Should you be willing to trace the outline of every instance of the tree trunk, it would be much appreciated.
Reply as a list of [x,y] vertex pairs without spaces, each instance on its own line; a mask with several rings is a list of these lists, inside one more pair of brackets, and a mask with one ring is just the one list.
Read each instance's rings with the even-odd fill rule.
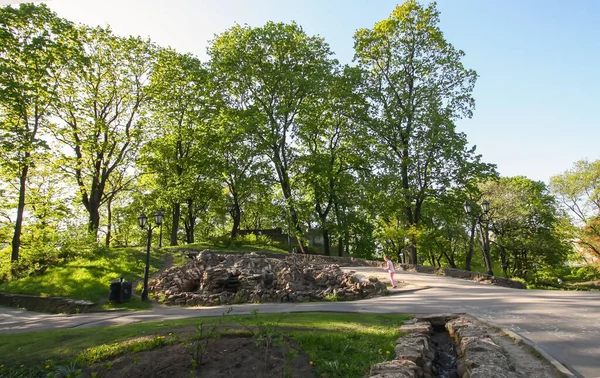
[[231,232],[231,238],[234,239],[238,236],[241,222],[241,210],[238,202],[234,198],[234,203],[230,213],[232,217],[233,223],[232,229]]
[[291,219],[297,233],[296,240],[301,253],[306,253],[305,249],[302,243],[301,235],[303,235],[303,231],[302,228],[299,223],[299,220],[294,207],[290,206]]
[[330,243],[328,230],[325,228],[323,228],[323,237],[324,249],[325,255],[330,256]]
[[343,239],[341,235],[339,235],[338,240],[338,255],[339,257],[343,257],[343,251],[344,253],[343,246]]
[[286,160],[280,156],[280,146],[276,144],[273,148],[273,154],[271,157],[276,169],[283,194],[286,203],[291,217],[291,220],[297,233],[296,237],[298,246],[301,253],[306,253],[300,237],[304,234],[295,209],[292,202],[292,194],[290,181],[288,173],[287,166],[282,163]]
[[99,225],[100,221],[99,206],[99,202],[95,201],[90,201],[88,208],[89,217],[88,222],[88,231],[90,235],[94,236],[96,241],[97,241]]
[[[26,163],[21,172],[19,180],[20,184],[19,191],[19,198],[17,211],[17,215],[15,223],[15,227],[12,242],[12,246],[11,261],[17,261],[19,257],[20,243],[20,238],[22,231],[22,226],[23,216],[25,204],[26,181],[29,167]],[[25,154],[26,159],[24,160],[28,160],[30,153]]]
[[174,201],[172,211],[172,225],[170,239],[170,246],[174,246],[178,245],[177,236],[179,227],[180,215],[180,203],[175,203]]
[[112,198],[109,198],[108,202],[107,203],[107,225],[106,242],[105,240],[106,247],[110,247],[111,234],[112,224]]
[[454,268],[456,269],[457,267],[454,260],[453,256],[448,255],[445,251],[445,250],[442,249],[442,253],[450,266],[452,267],[450,268]]
[[193,244],[195,239],[194,235],[195,229],[195,221],[196,217],[194,214],[194,204],[193,200],[189,199],[188,198],[187,205],[188,203],[187,209],[188,213],[186,225],[186,242],[189,244]]
[[481,222],[480,222],[480,227],[482,239],[482,245],[484,260],[486,267],[488,275],[493,275],[491,260],[489,248],[489,232],[488,225],[486,222],[485,229]]
[[471,263],[473,255],[474,249],[474,240],[477,221],[474,218],[471,224],[471,229],[469,242],[469,246],[465,261],[465,270],[470,271],[471,269]]
[[411,240],[411,242],[409,246],[410,256],[410,264],[417,265],[417,255],[416,242],[413,240]]

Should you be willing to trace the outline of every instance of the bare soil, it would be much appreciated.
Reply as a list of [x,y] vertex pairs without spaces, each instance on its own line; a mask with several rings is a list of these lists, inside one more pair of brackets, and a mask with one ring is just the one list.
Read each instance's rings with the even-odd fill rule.
[[211,341],[201,359],[201,363],[194,368],[192,361],[195,357],[195,349],[193,345],[185,344],[173,344],[149,351],[121,356],[92,366],[85,371],[83,376],[88,377],[95,373],[97,377],[108,378],[144,377],[155,378],[204,377],[216,378],[235,377],[244,377],[277,378],[285,376],[299,378],[315,378],[309,358],[289,340],[281,345],[272,345],[267,352],[264,346],[258,346],[252,337],[224,337]]
[[[273,345],[266,351],[264,345],[258,345],[251,336],[224,336],[215,340],[211,340],[202,356],[200,364],[195,367],[192,362],[195,357],[195,346],[190,344],[172,344],[149,351],[121,356],[92,366],[84,371],[83,377],[91,377],[93,373],[100,378],[132,378],[145,377],[156,378],[203,377],[217,378],[234,377],[278,378],[282,377],[305,378],[316,378],[308,357],[292,340],[287,340],[280,345]],[[523,376],[534,378],[558,378],[563,376],[554,366],[526,345],[517,342],[498,330],[490,333],[494,342],[503,348],[511,363]],[[180,335],[192,334],[192,327],[185,327],[177,330]]]

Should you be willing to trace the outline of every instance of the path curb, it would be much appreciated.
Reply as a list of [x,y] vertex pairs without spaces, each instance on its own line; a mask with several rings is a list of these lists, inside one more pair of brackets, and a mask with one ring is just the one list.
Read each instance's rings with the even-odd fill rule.
[[538,353],[545,359],[551,363],[556,369],[566,377],[571,378],[584,378],[579,374],[575,373],[570,370],[560,362],[540,348],[536,343],[523,336],[520,335],[511,330],[505,328],[495,323],[477,317],[471,314],[466,314],[476,319],[480,322],[497,329],[514,339],[527,345],[532,348]]

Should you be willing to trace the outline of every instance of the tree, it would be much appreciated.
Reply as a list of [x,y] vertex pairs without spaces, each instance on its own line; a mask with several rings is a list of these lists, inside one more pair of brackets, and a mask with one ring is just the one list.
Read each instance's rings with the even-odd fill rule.
[[21,4],[18,8],[8,6],[0,8],[0,161],[9,179],[17,178],[18,182],[18,200],[12,244],[11,261],[18,260],[23,219],[26,202],[26,187],[29,171],[36,163],[38,154],[49,147],[40,136],[43,128],[48,126],[51,106],[54,101],[57,86],[56,75],[71,55],[70,50],[74,43],[72,24],[56,16],[46,5]]
[[593,162],[582,160],[575,163],[572,169],[568,170],[562,174],[551,177],[550,182],[550,186],[553,192],[564,207],[574,217],[576,228],[571,232],[572,240],[582,251],[584,251],[600,260],[600,159]]
[[232,218],[231,238],[234,239],[238,236],[245,206],[255,198],[269,194],[272,181],[272,172],[269,168],[268,162],[258,150],[255,142],[246,132],[249,126],[247,119],[234,109],[222,107],[220,117],[213,130],[215,143],[214,148],[217,157],[213,163],[224,181],[226,188],[224,189],[227,205],[227,209]]
[[[344,205],[342,193],[355,184],[355,170],[365,169],[366,158],[355,142],[353,135],[356,131],[355,123],[364,118],[365,101],[357,94],[362,78],[362,72],[355,68],[346,67],[342,69],[336,67],[331,73],[324,86],[323,96],[319,98],[312,98],[307,107],[307,111],[299,116],[299,137],[302,156],[298,159],[302,172],[301,182],[308,190],[323,236],[325,254],[330,256],[330,232],[336,230],[335,215],[339,214],[340,206]],[[341,246],[343,232],[338,228],[338,246]]]
[[490,220],[491,242],[496,251],[505,275],[523,277],[543,267],[551,267],[563,264],[569,252],[569,247],[563,240],[559,228],[562,216],[558,208],[555,198],[551,195],[543,182],[531,180],[521,176],[515,177],[503,177],[498,180],[488,182],[482,185],[481,190],[483,195],[490,203],[490,210],[487,216]]
[[140,162],[145,172],[154,175],[161,200],[171,205],[171,228],[170,245],[177,245],[178,235],[182,215],[181,206],[185,202],[187,211],[185,223],[187,240],[193,240],[196,210],[206,207],[194,203],[198,191],[212,191],[202,185],[214,186],[212,179],[216,173],[209,162],[216,157],[211,148],[212,142],[208,131],[209,123],[216,113],[209,73],[199,59],[189,54],[180,54],[171,49],[161,49],[157,61],[148,90],[152,100],[152,124],[155,130],[154,139],[144,146]]
[[74,179],[78,187],[81,200],[89,215],[88,230],[91,235],[97,236],[100,220],[100,207],[114,196],[112,192],[107,190],[111,177],[122,174],[132,166],[138,150],[144,139],[143,120],[147,96],[144,90],[152,67],[154,46],[148,41],[133,37],[125,38],[114,36],[109,29],[83,27],[79,33],[83,46],[79,56],[61,76],[60,100],[55,107],[61,121],[54,130],[54,137],[65,147],[59,149],[64,171]]
[[[306,101],[313,96],[319,97],[323,81],[331,67],[331,51],[321,38],[308,36],[296,23],[288,24],[269,22],[262,27],[255,28],[237,25],[216,37],[209,48],[211,70],[223,87],[229,106],[242,112],[253,120],[252,128],[247,130],[260,152],[268,157],[277,174],[277,180],[281,188],[292,223],[298,235],[303,235],[303,230],[297,211],[297,205],[294,193],[294,171],[296,164],[296,152],[294,146],[297,141],[298,129],[297,116],[304,112]],[[301,242],[298,236],[299,247],[303,251]]]
[[[454,120],[471,116],[475,101],[471,95],[477,76],[475,71],[464,68],[461,62],[464,53],[447,42],[438,26],[439,14],[434,3],[424,7],[414,0],[410,0],[395,9],[388,19],[378,22],[373,29],[359,29],[355,35],[355,56],[360,66],[369,71],[366,94],[372,105],[372,122],[368,124],[382,163],[381,167],[389,192],[388,197],[398,199],[397,206],[402,209],[402,219],[409,228],[418,228],[421,222],[423,205],[427,198],[452,186],[461,179],[462,167],[469,161],[477,162],[479,157],[474,155],[474,149],[467,149],[465,135],[455,131]],[[417,240],[412,236],[410,248],[412,264],[417,262]]]

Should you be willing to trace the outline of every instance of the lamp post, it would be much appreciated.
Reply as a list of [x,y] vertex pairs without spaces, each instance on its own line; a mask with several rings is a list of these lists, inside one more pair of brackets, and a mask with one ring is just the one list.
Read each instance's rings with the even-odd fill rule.
[[148,301],[148,282],[150,258],[150,253],[152,234],[153,229],[162,225],[163,216],[163,212],[159,210],[154,214],[156,226],[151,226],[147,221],[147,217],[143,212],[138,218],[138,223],[141,229],[147,229],[148,234],[147,237],[146,264],[145,263],[144,281],[143,288],[141,296],[142,301]]
[[162,220],[164,217],[164,213],[165,213],[164,209],[161,209],[157,211],[161,214],[160,230],[159,237],[159,248],[162,248]]
[[[485,216],[488,214],[490,209],[488,201],[484,199],[481,204],[481,207],[484,213],[476,215],[478,224],[479,224],[482,237],[482,243],[484,259],[488,275],[493,275],[490,253],[489,226],[490,218]],[[464,210],[468,215],[472,215],[472,209],[470,201],[465,201],[464,206]]]

